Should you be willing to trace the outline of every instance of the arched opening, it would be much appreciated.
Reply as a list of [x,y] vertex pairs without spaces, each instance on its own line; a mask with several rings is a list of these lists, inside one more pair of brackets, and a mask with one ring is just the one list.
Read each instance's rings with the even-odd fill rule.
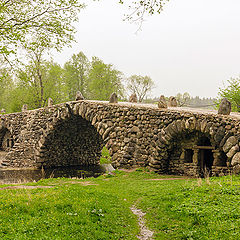
[[101,151],[103,147],[104,143],[102,138],[94,126],[92,126],[90,122],[77,115],[72,115],[66,119],[62,119],[57,122],[52,130],[45,139],[45,141],[41,149],[41,161],[44,168],[64,167],[81,166],[86,166],[97,165],[101,156]]
[[219,171],[225,171],[227,156],[214,145],[211,138],[208,134],[203,133],[199,131],[187,132],[187,131],[180,134],[173,138],[171,142],[168,157],[169,155],[169,173],[176,174],[196,176],[206,177],[205,176],[217,175]]
[[3,161],[4,161],[7,154],[13,147],[14,146],[14,142],[13,137],[10,132],[7,128],[2,128],[0,131],[0,165],[1,165]]
[[11,148],[13,148],[14,145],[14,141],[12,136],[10,132],[7,128],[4,128],[0,130],[0,151],[8,152]]

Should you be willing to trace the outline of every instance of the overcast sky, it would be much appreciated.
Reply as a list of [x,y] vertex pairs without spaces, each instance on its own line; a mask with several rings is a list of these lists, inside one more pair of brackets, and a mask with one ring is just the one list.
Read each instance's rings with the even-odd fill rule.
[[191,96],[210,97],[216,97],[218,90],[229,78],[240,76],[240,0],[171,0],[166,4],[163,12],[159,15],[147,18],[143,25],[142,30],[136,34],[137,26],[123,21],[124,14],[128,10],[116,2],[119,0],[100,0],[100,2],[95,2],[89,1],[87,8],[81,11],[78,24],[76,24],[77,32],[76,36],[77,42],[70,49],[65,48],[61,53],[54,53],[54,59],[62,64],[68,60],[72,54],[83,51],[90,60],[93,55],[99,57],[106,63],[112,63],[117,69],[121,71],[127,76],[135,74],[149,75],[157,85],[153,92],[153,96],[159,96],[163,94],[167,96],[175,95],[179,92],[189,92]]

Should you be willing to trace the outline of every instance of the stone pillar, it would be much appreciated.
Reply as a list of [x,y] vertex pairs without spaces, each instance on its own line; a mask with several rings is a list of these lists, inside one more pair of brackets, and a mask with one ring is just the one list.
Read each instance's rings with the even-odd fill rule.
[[194,165],[199,165],[199,149],[194,148],[193,150],[194,152],[193,157],[193,161]]
[[28,110],[28,106],[29,105],[25,104],[22,106],[22,112],[27,111]]
[[213,154],[213,158],[214,158],[213,162],[213,166],[221,166],[221,164],[222,164],[220,155],[221,155],[219,150],[212,150]]
[[48,107],[52,107],[53,105],[53,99],[52,98],[48,98]]
[[184,148],[181,154],[179,159],[183,162],[184,162],[185,158],[185,152],[186,150]]
[[118,103],[118,97],[116,93],[112,93],[109,100],[109,103]]
[[137,103],[137,97],[136,93],[133,93],[129,98],[129,102],[136,103]]
[[77,91],[75,99],[75,101],[84,100],[84,98],[81,92],[79,91]]

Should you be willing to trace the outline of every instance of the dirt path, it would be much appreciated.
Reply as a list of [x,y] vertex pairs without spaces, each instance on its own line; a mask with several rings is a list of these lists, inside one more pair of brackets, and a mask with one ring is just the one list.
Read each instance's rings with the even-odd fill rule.
[[194,178],[184,177],[186,178],[183,177],[179,178],[181,177],[177,178],[165,178],[151,179],[147,179],[145,180],[152,181],[157,181],[172,180],[185,180],[192,179]]
[[16,186],[9,186],[0,188],[0,190],[13,189],[29,189],[44,188],[51,188],[54,186],[30,186],[22,185],[18,185]]
[[143,240],[152,240],[152,237],[154,232],[150,230],[145,226],[145,222],[144,217],[145,213],[143,213],[141,209],[137,209],[134,204],[131,208],[130,208],[133,213],[134,214],[138,216],[138,221],[140,228],[140,235],[137,236],[138,239]]

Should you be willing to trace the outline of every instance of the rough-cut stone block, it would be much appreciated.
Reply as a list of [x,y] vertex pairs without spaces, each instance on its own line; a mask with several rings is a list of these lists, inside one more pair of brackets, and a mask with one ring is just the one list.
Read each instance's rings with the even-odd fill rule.
[[218,110],[218,114],[227,115],[229,115],[231,112],[231,103],[227,98],[223,98],[221,102]]
[[116,93],[112,93],[109,100],[109,103],[118,103],[118,98]]
[[232,137],[229,137],[223,147],[223,150],[225,153],[229,151],[234,145],[238,144],[238,141],[235,136],[230,136]]
[[238,144],[234,146],[229,150],[230,151],[226,154],[229,159],[233,157],[235,153],[239,151],[239,145]]
[[237,152],[233,157],[231,163],[232,166],[234,166],[238,164],[240,164],[240,152]]

